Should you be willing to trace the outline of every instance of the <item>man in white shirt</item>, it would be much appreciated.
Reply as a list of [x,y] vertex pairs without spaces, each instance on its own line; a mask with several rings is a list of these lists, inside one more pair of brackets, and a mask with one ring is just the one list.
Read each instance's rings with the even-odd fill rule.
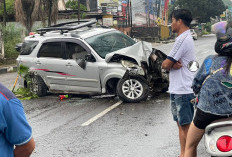
[[171,103],[171,109],[173,116],[174,121],[176,121],[178,126],[179,132],[179,136],[181,151],[180,157],[183,157],[184,153],[187,134],[190,124],[193,118],[194,111],[193,106],[190,101],[194,98],[193,91],[191,87],[194,76],[194,72],[189,71],[187,67],[189,62],[195,60],[196,58],[194,51],[194,42],[190,32],[189,28],[192,18],[191,12],[185,9],[179,9],[173,11],[171,15],[172,19],[172,32],[179,34],[175,41],[174,45],[166,60],[162,64],[162,68],[170,71],[169,76],[170,83],[169,84],[169,88]]

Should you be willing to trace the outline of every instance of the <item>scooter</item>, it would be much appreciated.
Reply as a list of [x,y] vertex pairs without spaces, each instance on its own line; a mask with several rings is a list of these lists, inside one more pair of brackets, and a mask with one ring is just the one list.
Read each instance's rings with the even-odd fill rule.
[[[217,120],[213,122],[206,127],[204,136],[205,142],[206,151],[212,156],[210,157],[228,157],[228,156],[232,157],[232,114],[230,118],[228,115],[228,118]],[[195,62],[197,61],[193,61],[188,64],[188,69],[193,72],[196,71],[199,67],[199,63]]]
[[228,117],[230,118],[221,119],[213,122],[209,125],[206,127],[205,132],[205,136],[204,134],[205,140],[205,144],[207,152],[213,157],[216,156],[224,157],[226,156],[230,156],[232,157],[232,117]]

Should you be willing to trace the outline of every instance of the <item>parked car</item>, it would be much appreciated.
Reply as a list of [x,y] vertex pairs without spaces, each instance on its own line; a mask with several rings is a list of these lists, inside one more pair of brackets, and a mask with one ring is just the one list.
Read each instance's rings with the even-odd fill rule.
[[17,59],[18,67],[25,66],[29,68],[29,74],[31,81],[28,81],[25,77],[21,77],[20,85],[26,87],[31,82],[30,88],[32,92],[40,96],[45,96],[47,92],[58,93],[87,94],[94,95],[109,94],[117,94],[119,98],[126,102],[138,102],[147,98],[149,93],[167,91],[168,87],[168,74],[161,70],[161,63],[167,56],[162,52],[153,48],[150,43],[144,42],[137,42],[128,36],[115,29],[102,26],[96,26],[95,22],[91,21],[78,24],[74,22],[60,24],[50,27],[43,28],[38,30],[38,34],[31,35],[25,38],[23,44],[17,44],[16,49],[21,52]]
[[197,40],[198,37],[197,34],[194,29],[190,29],[191,34],[194,40]]

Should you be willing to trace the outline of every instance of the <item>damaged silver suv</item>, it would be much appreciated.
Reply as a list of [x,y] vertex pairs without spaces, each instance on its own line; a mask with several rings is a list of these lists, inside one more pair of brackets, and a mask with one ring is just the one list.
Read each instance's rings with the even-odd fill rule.
[[[166,55],[160,51],[153,48],[150,43],[144,42],[137,42],[121,32],[112,28],[101,26],[97,26],[95,21],[89,21],[81,22],[79,21],[60,24],[49,27],[42,28],[37,30],[38,34],[33,34],[25,38],[24,42],[16,47],[20,54],[17,59],[18,67],[22,65],[28,67],[31,79],[31,91],[39,96],[45,96],[47,92],[58,93],[87,94],[93,95],[112,94],[117,94],[122,101],[126,102],[138,102],[147,98],[150,93],[163,91],[167,91],[168,85],[168,77],[166,73],[162,71],[161,66],[162,61],[166,58]],[[21,76],[21,85],[27,87],[29,82]]]

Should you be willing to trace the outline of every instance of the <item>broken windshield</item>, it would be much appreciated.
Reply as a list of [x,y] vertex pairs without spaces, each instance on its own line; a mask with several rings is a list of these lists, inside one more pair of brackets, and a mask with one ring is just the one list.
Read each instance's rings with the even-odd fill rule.
[[112,31],[110,32],[109,32],[102,34],[90,37],[86,39],[86,42],[97,52],[100,57],[105,58],[105,56],[109,53],[125,48],[134,45],[136,42],[134,40],[122,33],[118,31]]

